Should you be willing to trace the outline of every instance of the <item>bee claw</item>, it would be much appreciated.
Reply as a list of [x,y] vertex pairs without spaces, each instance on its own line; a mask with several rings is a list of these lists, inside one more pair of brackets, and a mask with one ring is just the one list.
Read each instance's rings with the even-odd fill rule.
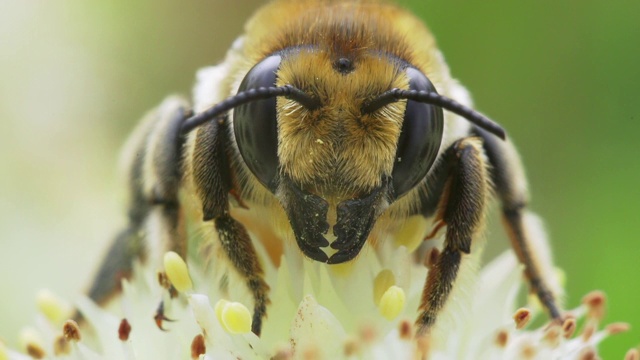
[[158,328],[163,331],[167,331],[168,330],[163,327],[163,322],[173,322],[177,320],[171,319],[166,317],[164,313],[164,301],[161,301],[158,307],[154,316],[154,320]]

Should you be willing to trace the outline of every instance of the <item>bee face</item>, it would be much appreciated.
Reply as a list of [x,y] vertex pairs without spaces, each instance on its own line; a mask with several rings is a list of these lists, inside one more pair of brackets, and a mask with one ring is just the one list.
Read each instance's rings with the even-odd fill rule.
[[[365,190],[380,185],[380,175],[390,176],[395,147],[400,131],[404,109],[404,103],[395,103],[380,112],[365,115],[361,110],[364,101],[393,87],[406,87],[407,79],[396,66],[381,58],[372,58],[355,61],[345,58],[336,59],[327,52],[317,49],[291,49],[279,54],[270,56],[251,70],[241,85],[241,90],[257,85],[268,86],[288,84],[302,91],[314,99],[317,105],[311,109],[291,99],[281,99],[243,106],[237,110],[234,122],[237,140],[244,158],[256,176],[265,184],[269,184],[278,170],[303,187],[329,195],[336,189],[351,193],[357,189]],[[269,128],[269,144],[257,151],[261,144],[255,147],[258,136],[243,136],[254,129],[258,121],[264,122]],[[360,157],[365,154],[375,154],[374,158],[364,159]],[[379,71],[382,76],[369,77],[373,71]],[[258,169],[260,163],[269,165],[269,169]],[[253,153],[261,155],[261,159],[252,157]]]
[[[362,56],[355,59],[339,58],[327,52],[315,53],[311,51],[303,51],[284,60],[278,72],[278,84],[291,84],[318,99],[320,106],[310,111],[292,100],[280,99],[277,105],[279,140],[278,156],[283,175],[288,176],[295,182],[317,194],[347,198],[359,197],[380,186],[383,178],[391,176],[396,150],[396,145],[402,126],[405,103],[393,103],[381,110],[370,114],[363,113],[362,108],[364,102],[391,88],[408,88],[408,80],[403,71],[385,57],[375,56]],[[341,65],[350,70],[343,72]]]
[[[336,257],[335,263],[350,260],[365,242],[379,215],[398,197],[405,194],[423,179],[433,163],[441,143],[443,126],[442,110],[430,104],[395,102],[371,108],[368,104],[390,89],[408,89],[434,92],[433,86],[424,74],[393,54],[358,50],[338,51],[311,45],[303,48],[295,47],[284,49],[267,57],[252,68],[241,83],[239,91],[279,85],[289,86],[304,94],[310,101],[282,98],[257,101],[240,106],[234,114],[234,131],[237,144],[245,163],[256,177],[275,194],[287,213],[299,243],[306,254],[319,261],[332,261],[318,248],[329,245],[324,236],[332,226],[337,243],[358,244],[345,255]],[[337,220],[329,220],[330,213],[337,212]],[[348,223],[350,231],[342,230]],[[313,215],[304,209],[313,209]],[[370,209],[362,214],[363,207]]]

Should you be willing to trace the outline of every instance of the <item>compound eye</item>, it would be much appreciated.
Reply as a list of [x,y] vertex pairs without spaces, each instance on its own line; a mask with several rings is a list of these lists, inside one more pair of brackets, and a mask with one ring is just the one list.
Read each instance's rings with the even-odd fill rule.
[[[405,112],[402,129],[398,142],[395,162],[392,174],[392,182],[397,198],[405,194],[424,179],[435,160],[442,140],[443,130],[443,112],[441,108],[430,104],[426,104],[408,100]],[[406,72],[410,80],[410,90],[436,92],[435,88],[428,78],[417,69],[408,66]]]
[[[276,103],[276,97],[254,101],[235,108],[233,116],[233,124],[236,141],[242,158],[251,171],[264,186],[274,191],[274,179],[278,171],[277,145],[278,141]],[[277,71],[281,61],[281,55],[272,55],[255,65],[247,74],[241,83],[238,92],[261,87],[271,87],[275,86]]]

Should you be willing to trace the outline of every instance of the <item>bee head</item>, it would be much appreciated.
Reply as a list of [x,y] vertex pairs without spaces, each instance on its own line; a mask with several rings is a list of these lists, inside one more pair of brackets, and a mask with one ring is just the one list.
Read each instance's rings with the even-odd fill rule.
[[366,195],[389,180],[393,191],[389,198],[401,197],[423,179],[435,159],[441,142],[443,123],[442,109],[431,104],[401,101],[390,102],[377,107],[367,106],[380,95],[391,89],[417,90],[435,93],[435,89],[425,75],[402,60],[384,54],[366,53],[348,57],[312,48],[293,48],[271,55],[250,70],[240,87],[240,91],[251,88],[289,85],[305,94],[311,101],[282,97],[259,101],[240,106],[234,111],[234,129],[239,149],[247,165],[262,183],[275,192],[277,185],[275,180],[286,177],[304,190],[325,198],[350,199]]
[[[361,51],[346,57],[341,54],[309,47],[292,47],[266,57],[249,71],[242,82],[237,94],[206,111],[187,120],[181,129],[188,132],[203,122],[222,115],[234,107],[233,126],[236,142],[242,158],[253,175],[278,198],[287,214],[300,249],[308,256],[322,262],[339,263],[353,259],[363,246],[376,220],[389,205],[422,182],[437,157],[443,133],[443,108],[456,112],[479,126],[504,138],[504,133],[500,127],[480,114],[438,94],[426,75],[406,62],[389,54]],[[327,215],[330,207],[335,213],[335,223],[330,227]],[[336,240],[330,244],[325,237],[331,227]],[[330,245],[336,252],[329,257],[321,248]]]

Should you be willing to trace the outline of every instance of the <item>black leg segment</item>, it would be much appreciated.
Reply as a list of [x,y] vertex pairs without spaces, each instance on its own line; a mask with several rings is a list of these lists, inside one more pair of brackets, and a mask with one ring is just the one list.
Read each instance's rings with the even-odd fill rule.
[[519,157],[511,142],[501,140],[481,129],[475,129],[474,132],[484,140],[484,148],[491,166],[491,177],[495,187],[495,191],[501,202],[504,223],[514,249],[521,263],[525,265],[525,274],[530,286],[531,292],[537,296],[551,317],[557,320],[561,319],[561,312],[550,285],[552,280],[548,277],[553,273],[550,262],[538,253],[535,244],[546,239],[533,239],[534,234],[543,234],[543,231],[533,231],[541,225],[536,221],[531,221],[531,215],[526,209],[529,202],[526,179]]
[[254,299],[254,311],[252,323],[252,332],[259,336],[261,331],[262,321],[266,314],[266,307],[270,301],[268,297],[269,286],[266,283],[263,278],[264,273],[258,259],[257,254],[250,238],[244,226],[227,214],[215,219],[215,226],[217,230],[222,247],[234,268],[246,282],[247,286],[253,295]]
[[425,286],[423,290],[420,308],[421,312],[416,322],[418,329],[418,335],[425,335],[435,323],[439,312],[444,306],[455,283],[462,261],[465,261],[465,255],[470,253],[472,240],[478,231],[484,216],[489,189],[486,166],[483,159],[480,140],[476,138],[464,138],[451,145],[443,155],[444,165],[448,167],[448,178],[440,204],[438,217],[447,225],[444,248],[437,261],[429,272]]
[[230,167],[229,152],[232,146],[229,138],[227,118],[216,121],[212,121],[200,127],[196,137],[196,145],[193,155],[193,178],[197,194],[202,201],[203,211],[203,222],[212,221],[216,228],[222,249],[232,266],[245,281],[254,299],[254,311],[251,331],[260,336],[262,321],[266,314],[266,306],[270,303],[268,295],[269,288],[263,278],[264,274],[254,247],[248,233],[243,225],[232,217],[229,212],[229,193],[233,191],[235,181]]

